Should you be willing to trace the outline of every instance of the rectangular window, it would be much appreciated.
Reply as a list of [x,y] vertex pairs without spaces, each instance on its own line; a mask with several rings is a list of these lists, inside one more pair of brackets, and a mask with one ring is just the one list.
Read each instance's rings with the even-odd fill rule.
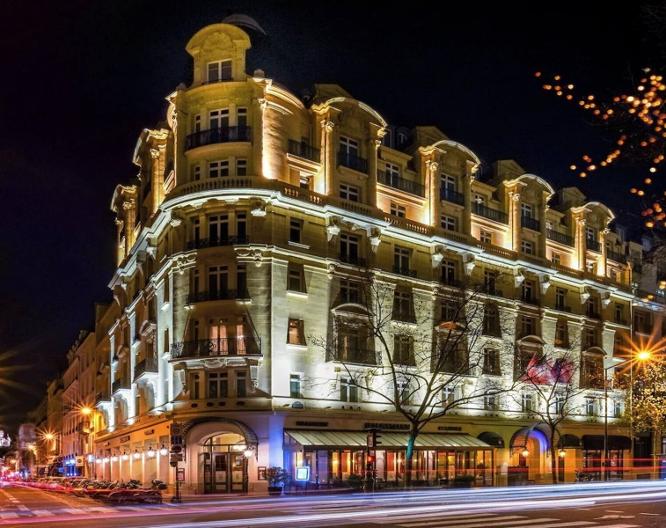
[[590,397],[586,397],[585,400],[585,412],[586,416],[595,416],[596,412],[595,411],[595,399]]
[[227,373],[218,373],[212,372],[207,374],[208,378],[208,398],[212,399],[228,397],[228,378]]
[[525,203],[521,203],[521,216],[524,218],[533,218],[533,206],[530,204]]
[[361,286],[358,282],[346,280],[340,280],[340,303],[352,303],[357,304],[361,303],[362,299],[362,293]]
[[441,177],[441,188],[447,191],[456,191],[456,178],[453,176],[442,174]]
[[482,229],[480,229],[480,233],[479,236],[480,242],[487,244],[493,244],[493,233],[490,231]]
[[349,235],[343,232],[340,236],[340,260],[347,263],[355,264],[359,264],[359,237],[354,235]]
[[485,349],[483,357],[483,374],[488,375],[501,375],[500,356],[499,350],[493,349]]
[[303,267],[301,265],[291,264],[288,267],[288,280],[287,289],[288,291],[305,293],[306,292]]
[[523,393],[521,396],[521,408],[522,412],[534,412],[534,398],[533,394],[529,393]]
[[393,315],[393,319],[402,320],[409,320],[413,318],[412,294],[408,291],[396,289],[394,293]]
[[529,255],[534,255],[534,246],[533,242],[526,240],[522,240],[521,243],[521,249],[522,253]]
[[559,253],[553,252],[552,251],[551,258],[551,262],[556,265],[561,265],[561,256]]
[[209,245],[214,246],[220,244],[224,244],[228,243],[229,235],[229,221],[228,214],[224,213],[219,215],[213,215],[208,217],[208,231]]
[[536,321],[533,317],[523,316],[520,319],[520,325],[521,337],[532,335],[536,335]]
[[[620,304],[616,303],[615,305],[614,312],[614,319],[616,323],[622,324],[626,324],[624,317],[624,306]],[[662,333],[662,337],[666,337],[666,336],[663,331]]]
[[390,214],[398,217],[405,218],[406,216],[406,209],[404,206],[391,202],[390,207]]
[[201,130],[201,116],[202,115],[198,114],[194,116],[193,128],[193,132],[200,132]]
[[306,344],[304,332],[304,321],[299,319],[289,319],[288,326],[288,331],[287,342],[288,344],[305,346]]
[[247,159],[241,158],[237,158],[236,161],[236,176],[246,176],[247,174]]
[[211,299],[217,299],[222,298],[227,295],[228,289],[228,266],[210,266],[208,269],[208,292]]
[[290,374],[290,397],[295,399],[302,398],[301,375],[299,374]]
[[218,160],[216,161],[210,161],[208,165],[208,177],[211,178],[224,177],[229,176],[229,164],[228,160]]
[[397,165],[387,162],[385,166],[385,172],[387,181],[389,185],[394,186],[398,185],[400,177],[400,169]]
[[496,285],[497,277],[497,272],[490,270],[484,270],[484,292],[491,295],[497,295]]
[[446,215],[441,215],[441,227],[446,230],[451,231],[457,231],[457,219],[458,218]]
[[554,342],[554,346],[564,348],[568,348],[569,344],[568,335],[568,325],[566,319],[558,319],[556,323],[555,335]]
[[192,224],[192,240],[193,240],[196,247],[198,247],[201,238],[200,221],[198,218],[194,218],[196,219],[192,219],[191,226]]
[[199,181],[201,177],[201,166],[197,164],[193,167],[193,171],[192,176],[193,181]]
[[225,109],[221,109],[213,110],[209,112],[209,129],[214,129],[229,128],[229,111],[226,107]]
[[223,61],[217,61],[208,63],[207,74],[207,82],[210,83],[222,81],[231,80],[232,78],[232,60],[225,60]]
[[394,271],[398,273],[405,274],[409,274],[410,264],[410,250],[399,246],[394,246]]
[[245,243],[247,240],[247,218],[245,212],[237,212],[236,217],[236,238],[238,243]]
[[483,321],[483,335],[498,337],[502,337],[501,332],[499,308],[493,303],[487,303],[484,308]]
[[340,184],[339,190],[340,198],[351,201],[356,202],[360,202],[360,191],[358,187],[352,185],[344,184]]
[[358,387],[351,378],[340,378],[340,400],[344,402],[358,402]]
[[348,137],[342,136],[340,138],[340,151],[345,154],[348,159],[358,158],[359,154],[359,145],[358,141]]
[[397,365],[407,365],[405,366],[415,365],[415,360],[413,350],[413,337],[406,335],[395,335],[394,338],[393,363]]
[[247,396],[247,391],[246,374],[243,372],[236,372],[236,396],[239,398],[243,398]]
[[241,128],[247,127],[248,123],[248,119],[247,108],[242,107],[238,107],[240,108],[237,108],[237,125],[240,129]]
[[521,299],[525,302],[530,303],[534,303],[536,299],[535,296],[535,286],[533,281],[525,279],[521,286]]
[[484,396],[483,400],[484,410],[490,411],[494,411],[499,409],[498,395],[491,392],[487,392]]
[[443,406],[452,405],[455,401],[455,388],[451,386],[445,386],[442,390],[442,402]]
[[450,285],[456,285],[456,266],[455,262],[447,260],[442,261],[442,283]]
[[247,272],[245,264],[238,264],[237,269],[236,277],[237,283],[237,298],[242,299],[249,299],[249,295],[247,287]]
[[560,288],[556,288],[555,303],[555,307],[557,310],[566,311],[566,298],[567,290]]
[[303,222],[301,219],[290,219],[289,232],[289,241],[296,243],[301,243],[301,238]]

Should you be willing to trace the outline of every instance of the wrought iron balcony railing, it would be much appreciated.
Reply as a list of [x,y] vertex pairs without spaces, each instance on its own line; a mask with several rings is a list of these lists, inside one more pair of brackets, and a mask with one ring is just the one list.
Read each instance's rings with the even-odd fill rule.
[[187,301],[188,304],[192,304],[200,302],[219,300],[226,300],[251,299],[247,289],[235,290],[226,289],[228,290],[217,290],[198,292],[188,294]]
[[178,342],[171,344],[171,355],[172,359],[200,358],[214,357],[253,356],[261,355],[261,340],[250,337],[242,336],[244,337],[234,337]]
[[550,229],[546,230],[547,238],[556,242],[573,247],[574,243],[573,237],[569,235]]
[[187,150],[201,146],[213,144],[232,142],[247,142],[251,141],[251,127],[247,126],[230,126],[197,131],[188,135],[185,141],[185,149]]
[[472,211],[476,214],[485,218],[501,223],[508,224],[508,217],[506,213],[489,207],[483,204],[477,203],[476,202],[472,204]]
[[606,252],[607,258],[616,262],[623,263],[627,261],[627,256],[622,253],[617,252],[609,250]]
[[535,231],[539,231],[540,229],[540,224],[539,220],[528,216],[521,216],[521,226]]
[[344,363],[367,365],[377,365],[377,355],[374,350],[357,348],[354,349],[350,348],[340,348],[328,357],[328,361],[336,361]]
[[419,196],[425,196],[425,188],[422,184],[391,174],[379,170],[377,177],[379,183]]
[[454,190],[443,188],[440,191],[440,199],[453,203],[461,205],[464,205],[464,194]]
[[250,241],[247,236],[229,236],[231,237],[215,238],[202,238],[191,240],[187,242],[187,248],[188,250],[231,245],[242,244],[246,244]]
[[598,252],[600,251],[600,245],[599,241],[590,238],[586,238],[586,245],[588,250],[590,250]]
[[337,159],[339,166],[344,166],[362,173],[368,173],[368,163],[367,159],[359,157],[359,156],[346,151],[339,151]]
[[365,259],[356,255],[344,253],[340,253],[339,258],[340,261],[349,264],[351,264],[362,267],[366,267],[367,264]]
[[305,159],[316,162],[320,162],[320,149],[314,147],[304,142],[300,142],[293,140],[288,140],[288,153],[294,155],[298,156]]
[[416,277],[416,270],[405,267],[397,266],[393,266],[393,272],[404,276],[412,277]]
[[134,370],[134,379],[139,378],[142,374],[147,373],[158,373],[158,366],[156,358],[152,357],[146,357],[141,361],[136,364]]

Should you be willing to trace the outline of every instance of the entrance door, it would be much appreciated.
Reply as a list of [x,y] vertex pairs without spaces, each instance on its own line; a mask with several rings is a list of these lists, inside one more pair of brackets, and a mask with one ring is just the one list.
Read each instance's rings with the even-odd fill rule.
[[230,478],[229,469],[229,453],[213,453],[213,474],[212,493],[229,493],[229,476]]
[[247,470],[246,468],[247,460],[243,454],[235,454],[233,453],[228,455],[230,456],[232,461],[230,480],[231,491],[236,492],[244,492],[244,476]]

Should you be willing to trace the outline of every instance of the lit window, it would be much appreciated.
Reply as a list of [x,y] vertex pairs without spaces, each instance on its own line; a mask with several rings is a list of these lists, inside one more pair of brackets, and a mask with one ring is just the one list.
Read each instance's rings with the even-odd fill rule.
[[299,374],[290,374],[290,398],[302,398],[301,375]]
[[289,319],[288,326],[288,332],[287,343],[294,345],[305,345],[304,325],[304,321],[299,319]]

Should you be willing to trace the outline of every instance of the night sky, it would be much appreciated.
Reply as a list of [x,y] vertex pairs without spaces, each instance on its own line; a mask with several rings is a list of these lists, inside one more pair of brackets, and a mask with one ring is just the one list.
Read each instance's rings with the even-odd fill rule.
[[[66,353],[80,329],[92,328],[94,302],[110,300],[107,285],[114,270],[113,246],[115,231],[109,205],[114,187],[138,173],[130,158],[140,131],[164,118],[166,96],[181,82],[189,80],[190,59],[183,47],[196,31],[235,12],[253,16],[269,35],[256,38],[247,69],[260,68],[299,95],[307,92],[314,82],[337,83],[379,111],[392,125],[436,125],[451,138],[471,147],[487,165],[497,159],[514,158],[527,170],[559,186],[579,185],[590,198],[599,199],[629,218],[639,210],[626,191],[638,169],[627,164],[586,181],[578,180],[566,167],[586,151],[599,154],[607,146],[603,131],[590,125],[574,106],[543,92],[533,75],[536,70],[564,75],[580,86],[601,96],[631,87],[637,71],[656,60],[641,9],[635,6],[596,8],[585,3],[502,3],[501,7],[489,8],[485,2],[438,2],[439,8],[411,1],[389,8],[389,3],[339,2],[276,2],[58,1],[40,2],[4,0],[0,6],[0,33],[2,77],[0,84],[0,193],[4,210],[0,243],[0,365],[29,367],[0,377],[0,427],[16,425],[44,394],[45,381],[64,368]],[[1,384],[3,376],[21,383],[21,388]]]

